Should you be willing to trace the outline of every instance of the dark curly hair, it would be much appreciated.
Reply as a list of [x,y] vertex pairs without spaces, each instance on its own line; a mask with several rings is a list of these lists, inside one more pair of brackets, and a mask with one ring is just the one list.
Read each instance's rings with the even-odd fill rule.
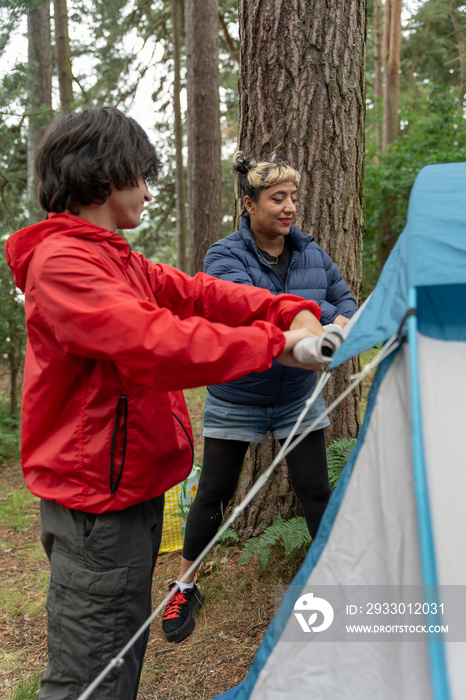
[[41,206],[48,212],[62,212],[66,210],[76,213],[80,205],[103,204],[111,194],[111,185],[120,190],[130,186],[136,186],[142,177],[147,183],[157,180],[161,167],[161,160],[142,127],[133,119],[126,116],[115,107],[85,109],[60,116],[49,125],[38,146],[35,163],[36,171],[41,182],[39,197]]

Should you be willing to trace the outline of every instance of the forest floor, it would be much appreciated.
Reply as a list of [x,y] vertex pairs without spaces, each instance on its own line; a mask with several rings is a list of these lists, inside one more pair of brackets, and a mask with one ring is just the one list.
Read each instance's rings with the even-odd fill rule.
[[[244,679],[274,612],[274,597],[276,584],[290,583],[293,571],[282,572],[277,579],[276,573],[260,574],[256,560],[238,566],[241,551],[237,546],[221,545],[216,547],[200,568],[198,583],[207,601],[197,616],[196,629],[188,639],[178,644],[168,643],[162,633],[160,616],[153,621],[138,697],[161,700],[208,700],[238,684]],[[45,600],[49,574],[49,565],[40,543],[39,503],[24,486],[21,470],[17,463],[8,466],[0,465],[0,698],[7,700],[30,700],[37,697],[38,682],[46,666],[46,621]],[[153,606],[157,606],[167,593],[169,582],[177,577],[180,552],[159,555],[155,571],[153,587]],[[194,425],[199,424],[203,403],[203,394],[190,396],[190,412]],[[200,461],[201,441],[198,437],[195,447],[196,461]]]
[[[196,627],[192,635],[180,644],[168,643],[163,635],[160,615],[152,624],[138,698],[150,700],[210,700],[244,680],[260,643],[273,616],[277,586],[288,585],[299,568],[303,554],[285,561],[282,550],[271,556],[265,573],[260,573],[257,557],[239,566],[241,550],[237,545],[218,544],[202,565],[198,575],[198,582],[206,601],[196,619]],[[0,700],[32,700],[37,698],[39,680],[45,669],[47,653],[45,600],[49,576],[49,566],[40,542],[39,502],[25,487],[19,463],[0,464]],[[159,555],[155,570],[152,595],[154,608],[165,598],[169,584],[178,574],[180,551]],[[199,436],[206,389],[196,389],[185,392],[195,435],[195,463],[202,462],[202,440]],[[363,385],[363,408],[370,383],[369,378]]]
[[[176,644],[167,642],[161,629],[160,616],[152,624],[140,689],[139,697],[161,700],[208,700],[238,684],[244,679],[274,611],[274,579],[260,577],[255,561],[239,567],[240,550],[234,546],[221,546],[208,558],[199,575],[199,585],[207,600],[198,615],[195,631],[186,641]],[[0,525],[0,698],[16,700],[36,697],[38,681],[46,666],[46,623],[45,600],[49,571],[48,563],[39,540],[39,511],[37,499],[32,499],[23,485],[20,468],[2,466],[0,470],[1,498],[6,500],[9,494],[17,493],[16,503],[28,509],[12,528],[12,519]],[[154,607],[165,597],[169,582],[175,579],[178,572],[180,552],[160,555],[156,567],[153,586],[153,603]]]

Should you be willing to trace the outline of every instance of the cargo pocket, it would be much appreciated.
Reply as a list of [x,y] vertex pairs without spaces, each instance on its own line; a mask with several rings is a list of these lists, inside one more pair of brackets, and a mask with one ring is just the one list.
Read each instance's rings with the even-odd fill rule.
[[76,680],[93,679],[120,649],[123,641],[126,609],[126,593],[128,571],[126,565],[109,570],[90,570],[82,563],[74,560],[54,549],[51,556],[51,577],[46,606],[49,618],[48,633],[49,656],[53,663],[59,666],[64,675]]

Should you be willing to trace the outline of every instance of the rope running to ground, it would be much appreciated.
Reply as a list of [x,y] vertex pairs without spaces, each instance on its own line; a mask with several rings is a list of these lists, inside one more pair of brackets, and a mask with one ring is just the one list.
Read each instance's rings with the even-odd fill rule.
[[[316,427],[318,423],[348,396],[378,364],[397,348],[401,342],[399,335],[393,335],[383,346],[377,355],[357,374],[350,377],[353,381],[326,409],[322,414],[318,417],[297,437],[295,441],[291,442],[309,409],[329,380],[332,371],[328,370],[323,372],[312,394],[307,401],[292,430],[281,448],[268,468],[261,474],[243,500],[232,512],[213,538],[191,565],[179,582],[184,582],[185,578],[195,571],[205,557],[235,520],[239,516],[270,477],[280,461]],[[121,666],[124,662],[124,656],[164,608],[172,596],[179,590],[179,586],[176,584],[118,654],[108,664],[80,696],[76,700],[87,700],[112,670]]]

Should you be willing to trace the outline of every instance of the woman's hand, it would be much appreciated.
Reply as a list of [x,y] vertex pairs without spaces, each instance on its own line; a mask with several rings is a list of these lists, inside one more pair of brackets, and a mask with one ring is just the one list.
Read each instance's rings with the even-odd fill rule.
[[315,337],[321,333],[312,332],[305,328],[296,328],[298,329],[289,330],[284,332],[285,340],[285,345],[282,353],[275,359],[282,365],[310,370],[321,370],[321,365],[307,365],[297,362],[292,355],[292,350],[298,341],[308,337]]

